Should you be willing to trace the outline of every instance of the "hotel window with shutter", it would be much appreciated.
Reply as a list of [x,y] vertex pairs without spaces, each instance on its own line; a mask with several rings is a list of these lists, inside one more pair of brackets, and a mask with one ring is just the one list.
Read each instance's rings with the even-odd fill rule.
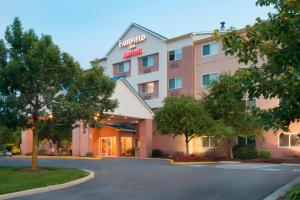
[[169,61],[173,61],[182,59],[182,49],[175,49],[177,50],[169,51],[169,56],[168,54],[169,60]]
[[131,62],[127,61],[125,62],[119,63],[118,68],[118,72],[121,73],[128,72],[129,71],[130,63]]
[[144,83],[140,86],[142,86],[141,92],[142,91],[143,94],[154,93],[155,89],[155,83],[153,82],[147,82],[149,83]]
[[214,42],[214,43],[207,44],[202,46],[202,55],[203,57],[208,56],[214,55],[218,54],[219,50],[219,44],[218,42]]
[[142,66],[145,67],[150,67],[154,65],[154,56],[152,55],[148,55],[150,56],[146,56],[142,58]]

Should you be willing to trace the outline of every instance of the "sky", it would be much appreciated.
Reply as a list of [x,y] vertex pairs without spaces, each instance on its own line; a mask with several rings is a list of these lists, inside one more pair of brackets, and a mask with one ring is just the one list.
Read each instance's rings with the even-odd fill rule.
[[4,38],[4,34],[6,27],[12,23],[15,17],[20,17],[25,31],[32,27],[38,35],[44,34],[51,35],[55,43],[64,51],[69,53],[80,63],[83,68],[89,68],[89,61],[94,59],[103,57],[109,49],[119,38],[129,25],[133,22],[137,23],[168,38],[174,37],[191,32],[211,31],[220,27],[220,22],[225,21],[227,27],[243,28],[246,25],[255,23],[256,17],[267,18],[267,13],[273,10],[269,7],[255,7],[255,0],[41,0],[0,0],[0,38]]

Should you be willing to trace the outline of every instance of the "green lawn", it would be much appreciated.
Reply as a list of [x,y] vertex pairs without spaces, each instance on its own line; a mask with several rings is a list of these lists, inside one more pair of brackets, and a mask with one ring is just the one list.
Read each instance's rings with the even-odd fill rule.
[[0,194],[10,193],[13,192],[36,188],[41,187],[68,182],[74,180],[84,177],[88,175],[88,173],[84,171],[76,169],[58,168],[42,168],[45,170],[34,172],[24,172],[20,171],[21,167],[0,167]]
[[300,198],[300,184],[297,184],[293,186],[291,190],[287,192],[287,195],[285,199],[288,200],[299,200]]

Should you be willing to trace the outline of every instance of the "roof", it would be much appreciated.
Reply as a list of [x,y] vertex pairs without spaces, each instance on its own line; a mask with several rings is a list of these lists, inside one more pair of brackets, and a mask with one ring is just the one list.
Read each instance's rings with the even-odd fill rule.
[[117,76],[117,77],[110,78],[111,80],[116,81],[120,81],[122,80],[133,92],[138,98],[147,108],[153,115],[153,112],[151,108],[146,102],[144,99],[134,88],[127,80],[127,79],[121,76]]
[[135,27],[144,31],[162,40],[163,41],[167,40],[167,38],[155,32],[140,25],[136,23],[131,23],[128,27],[119,38],[109,50],[106,54],[106,56],[109,55],[114,48],[118,43],[118,41],[122,39],[132,27]]
[[130,132],[136,132],[136,129],[132,127],[126,125],[120,124],[107,124],[107,125],[112,127],[121,131]]
[[203,32],[193,32],[177,36],[166,40],[166,42],[171,42],[179,40],[185,38],[194,36],[201,35],[212,34],[212,32],[210,31],[205,31]]

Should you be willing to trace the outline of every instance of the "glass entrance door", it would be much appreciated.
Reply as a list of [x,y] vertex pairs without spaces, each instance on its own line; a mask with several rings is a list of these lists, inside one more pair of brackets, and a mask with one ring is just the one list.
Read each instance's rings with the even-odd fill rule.
[[100,140],[100,152],[101,156],[112,156],[112,137],[101,137]]

